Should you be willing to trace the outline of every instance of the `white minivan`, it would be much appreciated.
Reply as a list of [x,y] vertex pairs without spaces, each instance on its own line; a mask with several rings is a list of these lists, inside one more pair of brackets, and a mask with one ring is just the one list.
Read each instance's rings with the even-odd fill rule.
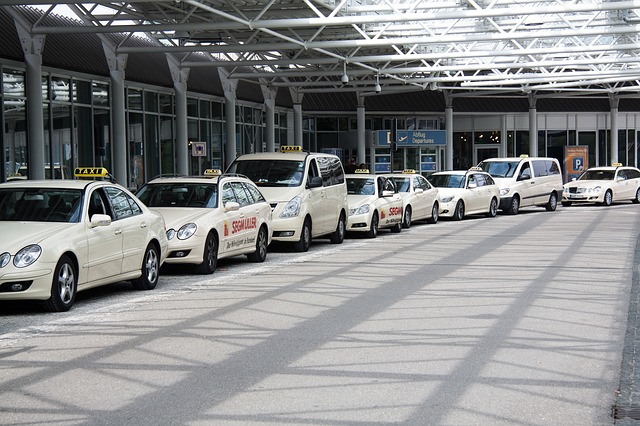
[[500,189],[500,209],[510,214],[516,215],[521,207],[536,206],[545,207],[547,211],[555,211],[563,191],[563,183],[560,165],[558,159],[543,157],[529,157],[525,155],[520,157],[508,158],[492,158],[484,160],[477,165],[491,175]]
[[327,237],[334,244],[342,243],[345,236],[348,207],[347,200],[347,190],[344,171],[339,157],[331,154],[303,152],[299,146],[282,146],[279,152],[246,154],[236,158],[226,172],[244,175],[254,182],[271,205],[273,212],[273,241],[292,242],[296,251],[304,252],[309,249],[312,238]]

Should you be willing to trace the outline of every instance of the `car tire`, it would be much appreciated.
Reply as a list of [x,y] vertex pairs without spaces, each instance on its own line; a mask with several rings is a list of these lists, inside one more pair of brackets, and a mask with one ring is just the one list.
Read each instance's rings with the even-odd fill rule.
[[393,233],[400,233],[402,229],[402,222],[401,222],[394,225],[390,228],[390,231]]
[[430,224],[435,224],[438,222],[439,216],[439,206],[437,202],[435,202],[432,207],[430,219],[429,217],[426,221]]
[[549,197],[549,199],[546,205],[545,206],[546,211],[555,211],[557,207],[557,196],[555,192],[552,192]]
[[497,211],[498,203],[497,199],[494,196],[491,201],[490,203],[489,210],[486,215],[488,217],[494,217],[497,215]]
[[268,245],[267,227],[264,225],[259,228],[258,234],[256,238],[256,242],[255,251],[247,255],[248,260],[252,262],[261,263],[265,261],[267,257]]
[[464,202],[461,200],[459,200],[456,205],[452,216],[453,220],[459,221],[463,219],[464,218],[465,210]]
[[376,238],[378,233],[378,231],[379,221],[377,212],[374,212],[372,218],[369,230],[365,235],[369,238]]
[[632,198],[632,203],[636,204],[640,203],[640,188],[638,188],[636,192],[635,198],[633,200]]
[[402,220],[402,228],[408,229],[411,225],[412,217],[411,207],[407,206],[404,210],[404,212]]
[[47,311],[54,312],[66,312],[71,308],[74,302],[77,291],[77,275],[75,266],[71,258],[67,255],[63,255],[58,262],[54,270],[51,289],[51,295],[49,299],[44,302],[44,307]]
[[303,224],[301,231],[300,239],[296,242],[294,246],[294,250],[298,252],[306,252],[309,250],[311,243],[311,222],[309,218],[306,218]]
[[160,265],[160,258],[158,250],[154,243],[149,243],[144,253],[141,269],[141,276],[138,278],[131,281],[135,290],[151,290],[155,288],[158,282]]
[[570,207],[572,204],[572,202],[568,201],[563,201],[561,202],[562,206],[566,207]]
[[606,191],[604,196],[603,201],[601,204],[605,206],[611,206],[613,201],[613,195],[611,190],[610,189]]
[[345,214],[341,212],[338,222],[337,226],[334,232],[330,235],[329,239],[332,244],[341,244],[344,240],[346,232],[346,221]]
[[211,274],[215,271],[217,267],[218,243],[217,239],[214,233],[210,232],[207,236],[204,244],[203,251],[203,259],[202,263],[196,266],[195,269],[196,273],[206,275]]
[[520,203],[519,197],[517,196],[513,196],[509,205],[507,209],[507,213],[511,215],[517,215],[519,211]]

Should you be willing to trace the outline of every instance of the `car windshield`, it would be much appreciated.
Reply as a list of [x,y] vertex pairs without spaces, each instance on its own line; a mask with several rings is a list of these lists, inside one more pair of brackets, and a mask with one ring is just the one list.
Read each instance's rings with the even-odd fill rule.
[[582,174],[577,180],[614,180],[615,170],[588,170]]
[[78,189],[40,188],[14,188],[0,188],[0,221],[24,221],[47,222],[78,222],[81,214],[82,198],[82,191]]
[[513,177],[514,174],[519,163],[519,161],[490,161],[486,162],[482,162],[478,165],[484,171],[488,173],[493,177],[502,178],[509,177]]
[[138,191],[136,195],[143,203],[149,207],[181,207],[204,208],[213,208],[217,207],[217,184],[209,183],[184,183],[173,182],[169,183],[163,183],[147,184]]
[[430,181],[433,186],[441,188],[464,188],[464,175],[450,174],[434,174],[430,176]]
[[233,163],[230,167],[227,173],[237,173],[246,176],[259,186],[274,187],[296,187],[301,185],[305,166],[304,161],[288,160],[240,160]]
[[406,177],[393,177],[393,179],[399,192],[409,192],[410,190],[410,178]]
[[351,195],[375,195],[375,183],[373,178],[346,178],[347,188],[347,193]]

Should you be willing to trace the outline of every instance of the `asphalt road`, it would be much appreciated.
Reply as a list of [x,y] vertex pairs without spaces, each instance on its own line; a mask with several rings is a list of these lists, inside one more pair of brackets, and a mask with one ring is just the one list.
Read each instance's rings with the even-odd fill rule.
[[71,312],[60,314],[42,313],[37,305],[0,302],[0,424],[134,425],[203,424],[459,425],[464,424],[575,425],[614,424],[612,409],[620,393],[634,404],[629,369],[635,353],[629,345],[627,317],[639,265],[636,249],[640,228],[640,207],[627,202],[607,208],[598,206],[560,208],[554,213],[528,208],[516,216],[478,217],[458,222],[442,221],[434,225],[419,224],[397,235],[382,230],[377,239],[349,238],[340,246],[319,240],[303,255],[276,246],[264,264],[248,264],[244,257],[221,262],[220,269],[210,276],[189,275],[185,269],[166,271],[155,291],[135,293],[126,282],[81,293]]

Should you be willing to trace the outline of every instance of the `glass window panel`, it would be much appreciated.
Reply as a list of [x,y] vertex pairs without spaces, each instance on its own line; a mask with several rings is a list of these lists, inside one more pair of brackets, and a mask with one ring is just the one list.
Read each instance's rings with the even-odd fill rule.
[[70,95],[70,80],[68,79],[57,77],[52,77],[51,82],[51,100],[59,102],[69,102],[71,98]]
[[146,91],[144,93],[145,111],[150,112],[158,112],[158,94],[154,92]]
[[215,119],[219,119],[219,120],[223,119],[223,104],[219,102],[213,102],[212,105],[212,118]]
[[133,89],[129,88],[127,92],[128,96],[128,109],[133,110],[141,111],[143,106],[142,103],[142,90]]
[[198,117],[198,100],[194,98],[187,98],[187,115],[190,117]]
[[92,82],[92,97],[93,105],[98,106],[109,106],[109,84],[107,83],[96,82]]
[[173,114],[173,95],[169,94],[165,94],[161,93],[159,96],[159,109],[161,113],[169,114]]
[[211,114],[211,110],[209,101],[205,100],[200,100],[199,103],[199,116],[202,118],[210,118]]
[[78,80],[73,80],[72,84],[73,86],[72,94],[73,96],[73,101],[76,102],[85,104],[90,105],[92,97],[92,91],[91,82]]
[[12,96],[22,97],[26,96],[25,87],[25,76],[24,72],[20,71],[8,70],[5,69],[2,75],[3,95],[14,97]]

